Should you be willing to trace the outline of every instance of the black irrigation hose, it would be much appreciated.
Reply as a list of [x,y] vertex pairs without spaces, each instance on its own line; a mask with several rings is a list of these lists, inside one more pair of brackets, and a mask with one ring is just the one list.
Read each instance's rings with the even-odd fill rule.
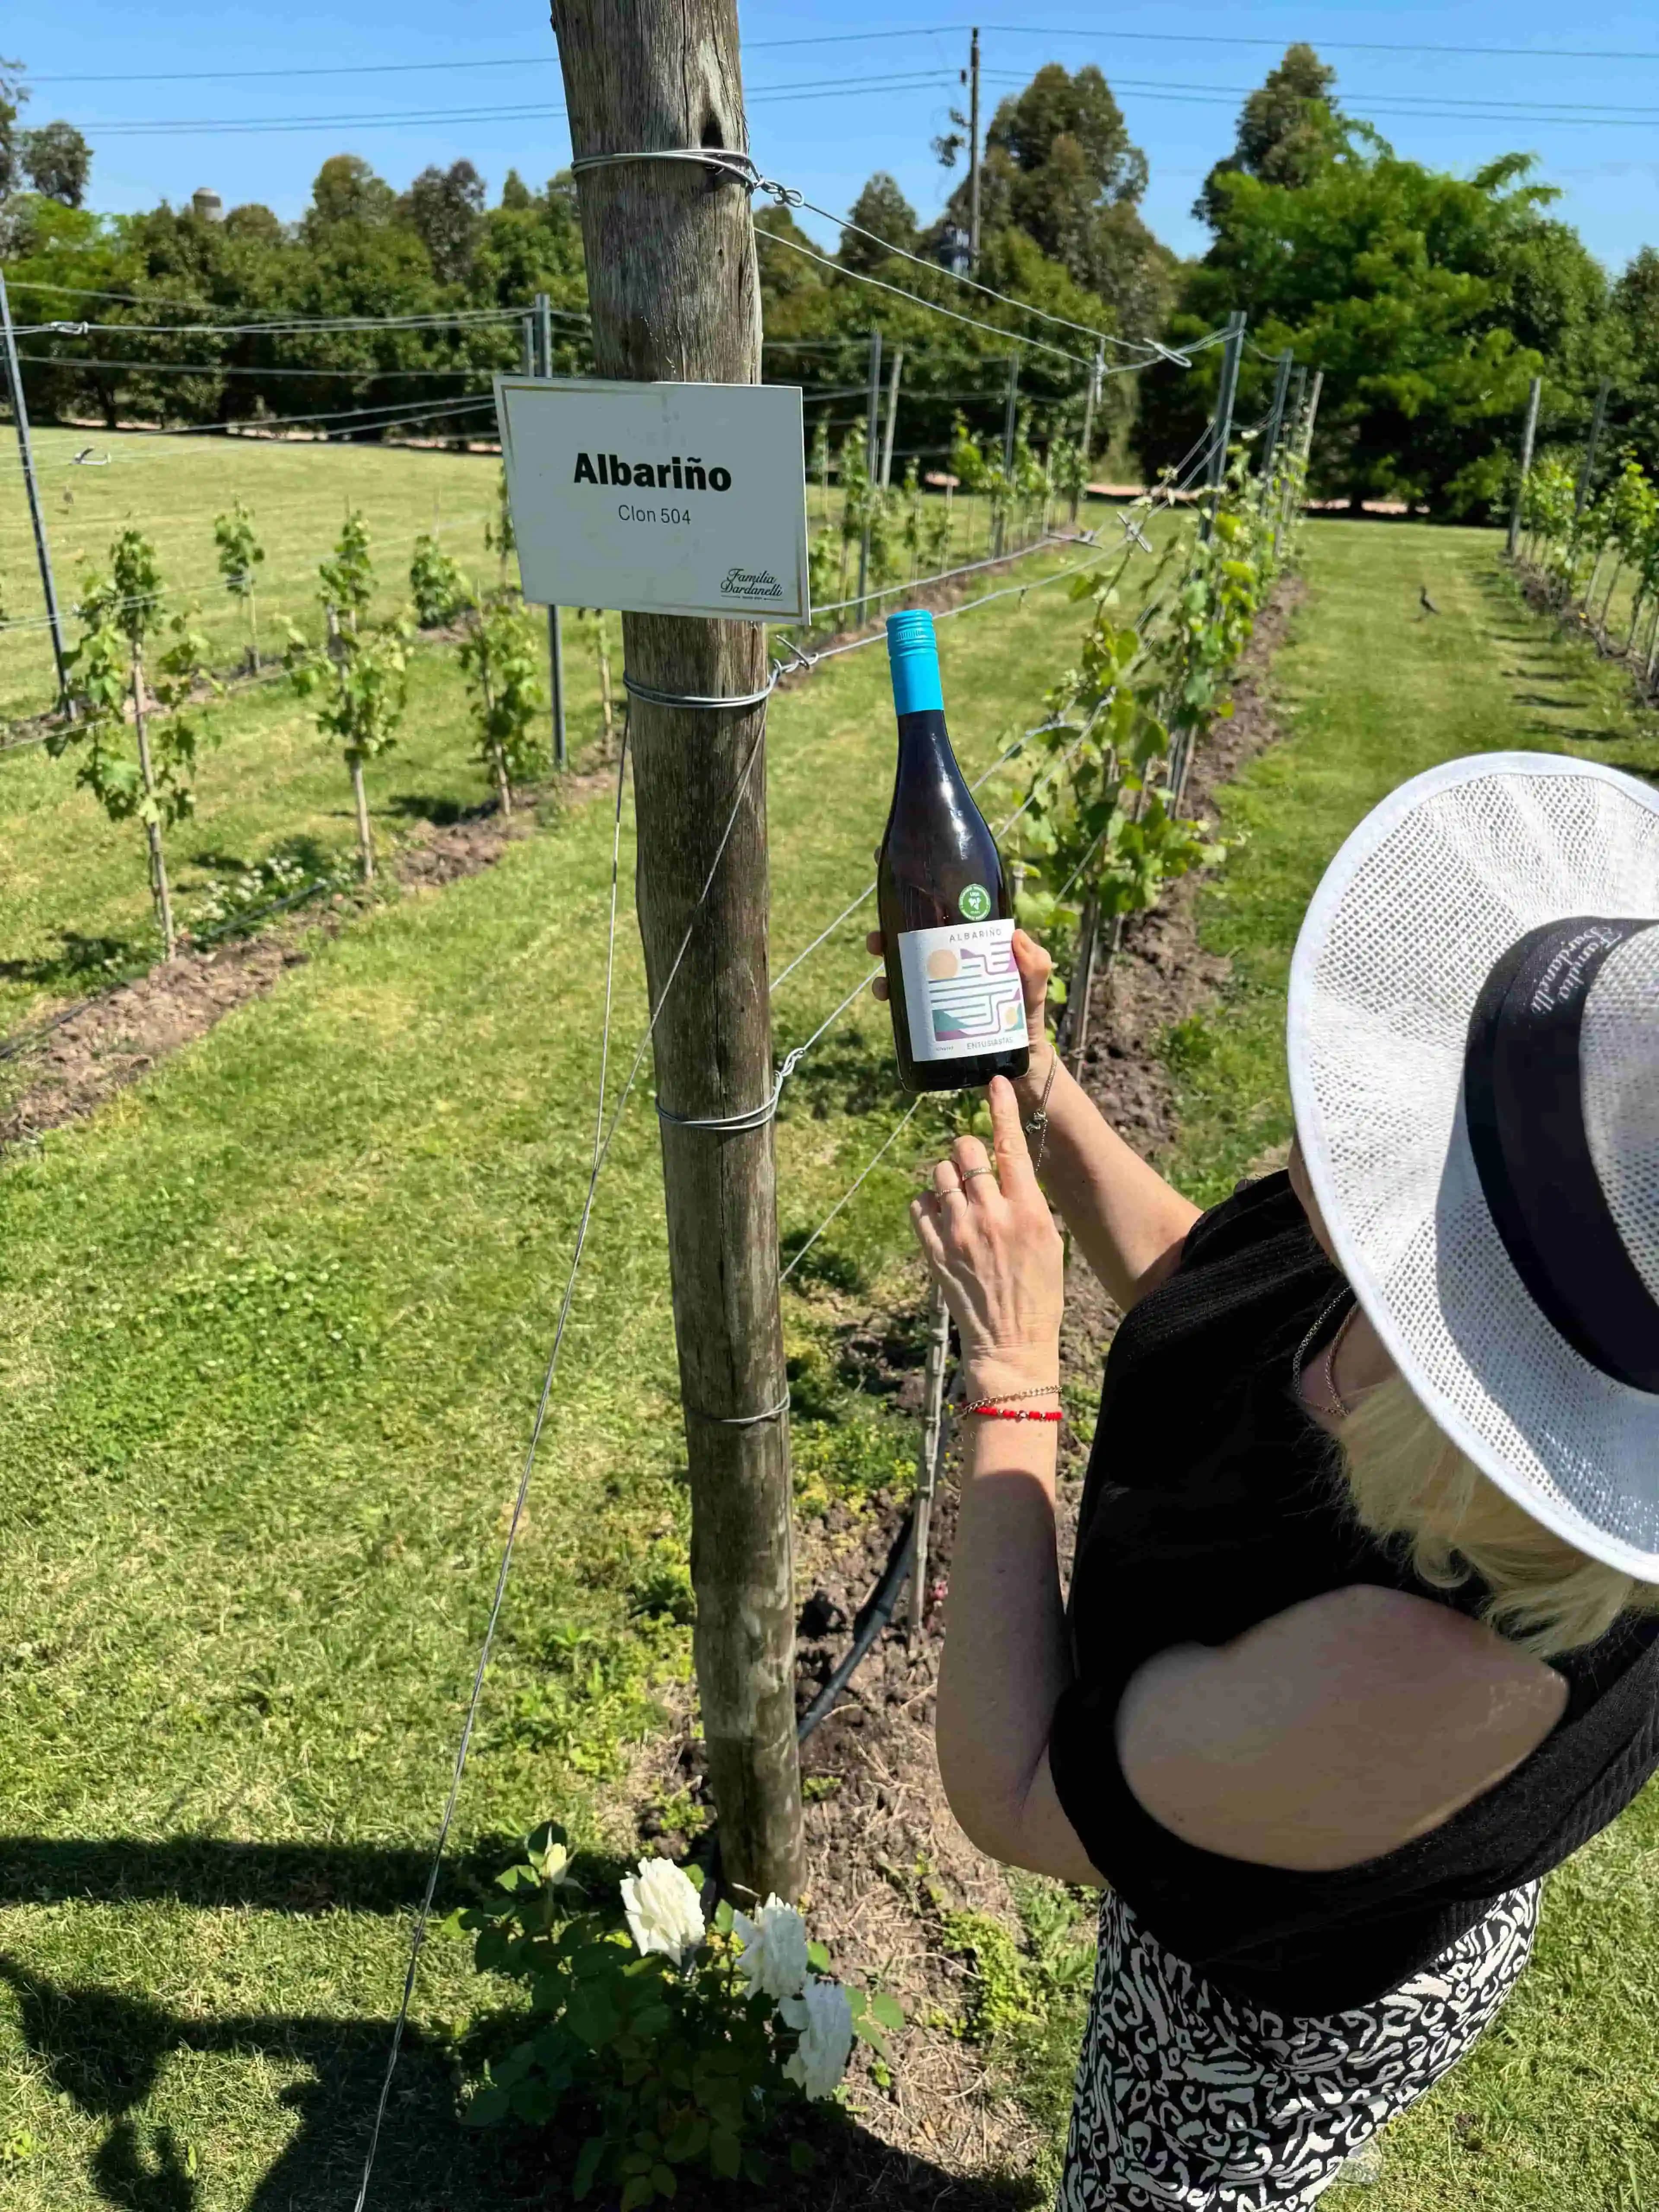
[[883,1574],[855,1620],[852,1646],[798,1722],[797,1741],[802,1744],[829,1712],[876,1640],[890,1620],[899,1595],[908,1576],[914,1552],[915,1516],[913,1508],[896,1536]]
[[[21,1030],[0,1042],[0,1063],[4,1063],[40,1042],[80,1014],[154,971],[155,962],[130,969],[113,980],[105,990],[75,1004],[36,1027]],[[210,931],[188,935],[191,950],[214,944],[238,931],[246,929],[273,915],[292,908],[330,887],[331,878],[317,878],[290,895],[245,915],[236,915]]]

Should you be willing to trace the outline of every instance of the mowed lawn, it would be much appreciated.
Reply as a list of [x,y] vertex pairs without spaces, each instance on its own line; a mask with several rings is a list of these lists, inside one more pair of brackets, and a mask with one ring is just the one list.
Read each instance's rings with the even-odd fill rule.
[[[0,1162],[0,2197],[22,2212],[116,2203],[202,2212],[349,2204],[425,1864],[582,1196],[598,1072],[611,813],[603,795],[550,819],[488,873],[380,908],[95,1117]],[[455,1836],[465,1854],[553,1814],[619,1847],[629,1838],[628,1768],[688,1667],[686,1519],[654,1119],[641,1095],[620,1129],[602,1193]],[[887,805],[894,732],[880,647],[835,662],[772,702],[769,763],[777,968],[817,935],[866,880]],[[799,1272],[788,1304],[803,1506],[860,1494],[915,1462],[911,1425],[842,1393],[829,1354],[838,1322],[915,1297],[903,1208],[913,1163],[940,1127],[922,1113]],[[824,1038],[787,1093],[779,1129],[782,1233],[799,1243],[862,1170],[900,1117],[885,1012],[865,1001]],[[429,1948],[375,2201],[455,2212],[503,2201],[491,2150],[454,2128],[442,2027],[488,1999],[459,1943]],[[1057,586],[941,625],[946,696],[970,773],[1041,714],[1042,693],[1074,656],[1084,614]],[[777,993],[778,1051],[805,1040],[868,967],[855,916]],[[630,814],[624,833],[615,1079],[642,1027]],[[249,769],[293,740],[251,721],[240,738]]]
[[[1290,957],[1301,916],[1326,863],[1351,828],[1393,786],[1437,762],[1482,750],[1540,749],[1605,760],[1650,778],[1659,771],[1659,719],[1632,708],[1626,678],[1524,607],[1503,562],[1496,532],[1321,520],[1304,532],[1305,573],[1310,592],[1271,676],[1287,738],[1252,763],[1221,799],[1224,827],[1246,840],[1202,901],[1204,943],[1232,958],[1232,979],[1215,1012],[1178,1030],[1165,1047],[1182,1091],[1182,1133],[1165,1169],[1200,1203],[1224,1197],[1238,1176],[1280,1158],[1291,1133],[1282,1033]],[[1340,2212],[1650,2212],[1659,2197],[1659,1790],[1652,1785],[1617,1824],[1549,1880],[1534,1966],[1478,2051],[1384,2135],[1379,2184],[1334,2189],[1323,2201]],[[1053,2024],[1023,2058],[1034,2102],[1048,2113],[1067,2108],[1073,2035]],[[1424,584],[1441,614],[1419,612]]]

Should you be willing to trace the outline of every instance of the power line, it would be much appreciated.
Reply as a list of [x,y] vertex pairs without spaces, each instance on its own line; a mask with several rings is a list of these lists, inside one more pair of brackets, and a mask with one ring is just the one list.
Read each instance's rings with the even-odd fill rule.
[[[160,72],[57,73],[31,77],[33,85],[257,81],[557,67],[557,52],[415,62],[391,62]],[[1323,51],[1512,58],[1550,64],[1561,60],[1650,63],[1659,61],[1659,49],[1618,50],[1320,40]],[[1284,51],[1285,38],[1237,34],[1111,30],[1005,24],[980,27],[992,34],[1085,40],[1096,43],[1155,43],[1210,46],[1226,46]],[[972,27],[964,22],[862,31],[849,29],[795,37],[744,40],[745,51],[964,36]]]
[[[182,135],[273,133],[301,131],[374,128],[436,124],[477,124],[563,119],[567,112],[562,104],[538,103],[472,108],[327,113],[297,116],[144,118],[83,121],[80,128],[98,138],[155,134]],[[745,105],[796,99],[924,90],[952,82],[956,73],[933,69],[872,79],[869,76],[812,80],[746,89]]]
[[[1644,124],[1659,113],[1656,108],[1621,108],[1601,103],[1528,103],[1510,100],[1484,102],[1443,96],[1380,93],[1375,96],[1352,95],[1370,115],[1430,119],[1438,115],[1451,119],[1528,122],[1613,126]],[[1249,96],[1256,88],[1177,85],[1161,81],[1114,79],[1115,90],[1139,97],[1193,105],[1231,106]],[[1021,71],[987,71],[984,76],[988,82],[1022,86],[1030,81]]]
[[453,368],[352,364],[333,368],[307,368],[280,363],[252,367],[218,362],[172,362],[136,358],[110,358],[19,352],[18,360],[34,365],[63,368],[115,369],[149,374],[172,374],[190,375],[257,377],[270,380],[282,378],[316,378],[362,380],[389,378],[489,376],[493,373],[487,364],[468,364]]

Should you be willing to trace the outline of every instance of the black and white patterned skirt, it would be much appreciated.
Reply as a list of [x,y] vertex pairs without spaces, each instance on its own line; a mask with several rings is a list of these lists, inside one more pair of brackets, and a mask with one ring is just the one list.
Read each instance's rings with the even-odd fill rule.
[[1286,2019],[1226,1997],[1149,1934],[1122,1900],[1108,1890],[1103,1905],[1094,2000],[1079,2062],[1066,2161],[1056,2212],[1301,2212],[1339,2178],[1346,2160],[1454,2065],[1492,2021],[1528,1961],[1537,1923],[1540,1884],[1511,1891],[1471,1930],[1399,1989],[1364,2006],[1324,2017]]

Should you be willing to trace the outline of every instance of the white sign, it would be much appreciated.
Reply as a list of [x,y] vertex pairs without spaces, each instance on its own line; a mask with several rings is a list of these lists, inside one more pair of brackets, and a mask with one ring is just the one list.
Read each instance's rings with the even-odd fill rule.
[[495,378],[496,405],[524,595],[532,603],[772,620],[810,616],[801,392],[781,386]]

